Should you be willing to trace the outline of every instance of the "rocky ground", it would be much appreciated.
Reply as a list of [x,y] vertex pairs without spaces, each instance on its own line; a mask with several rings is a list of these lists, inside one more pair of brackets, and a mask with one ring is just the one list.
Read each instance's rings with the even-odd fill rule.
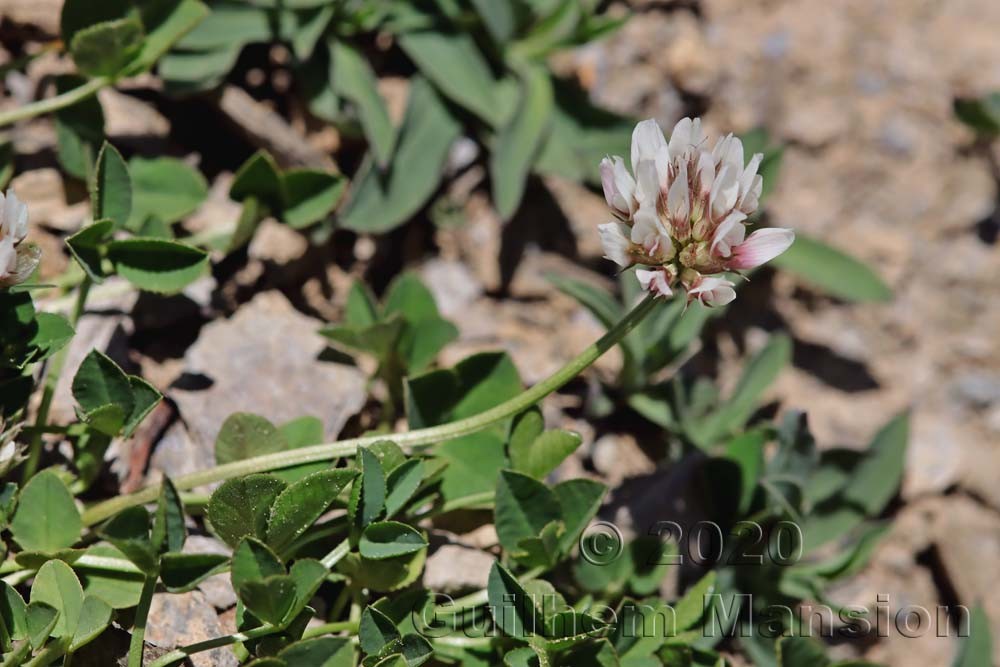
[[[682,115],[702,114],[712,134],[763,127],[787,146],[780,180],[766,205],[773,224],[811,233],[865,260],[892,285],[896,296],[889,304],[850,305],[809,292],[786,274],[772,277],[774,300],[766,313],[749,313],[750,327],[719,333],[724,362],[759,344],[763,331],[784,326],[796,340],[795,363],[771,392],[783,408],[804,408],[822,445],[862,446],[889,417],[906,407],[913,411],[913,429],[901,500],[893,509],[893,528],[865,571],[833,592],[844,603],[874,605],[878,594],[889,594],[894,605],[984,605],[1000,637],[1000,598],[986,594],[1000,577],[1000,377],[1000,266],[997,164],[1000,154],[974,146],[971,134],[951,116],[953,97],[1000,89],[1000,5],[992,0],[707,0],[684,2],[634,0],[635,17],[610,39],[557,59],[556,67],[580,78],[600,104],[637,116],[653,116],[668,128]],[[250,261],[223,285],[207,279],[165,304],[105,287],[93,302],[75,341],[77,362],[92,344],[110,350],[166,390],[172,402],[133,442],[116,448],[114,467],[128,488],[163,473],[177,475],[208,464],[217,425],[234,410],[251,410],[278,421],[306,413],[324,415],[328,435],[365,426],[353,417],[366,404],[365,376],[350,366],[311,363],[323,343],[315,333],[325,319],[336,319],[351,279],[391,262],[413,264],[435,292],[444,315],[459,324],[462,339],[445,351],[446,364],[479,349],[509,349],[528,383],[542,378],[599,335],[598,323],[544,280],[546,271],[578,272],[580,262],[601,267],[595,226],[607,218],[602,198],[566,182],[547,183],[555,198],[536,204],[561,209],[572,233],[542,229],[513,244],[472,173],[460,200],[463,226],[403,231],[378,244],[364,237],[330,255],[310,249],[300,235],[268,222],[250,248]],[[66,267],[55,233],[76,228],[88,213],[80,192],[67,191],[53,166],[43,160],[15,179],[14,187],[31,206],[49,277]],[[200,619],[174,631],[165,623],[153,641],[194,642],[232,624],[232,599],[222,585],[157,603],[167,616]],[[135,95],[104,91],[109,135],[125,145],[170,147],[171,120]],[[617,485],[656,467],[630,433],[602,433],[577,422],[592,468]],[[948,665],[956,647],[953,638],[893,636],[870,645],[837,649],[891,665]],[[226,198],[229,176],[221,170],[208,203],[187,224],[192,232],[230,224],[239,212]],[[52,32],[59,2],[0,2],[0,15]],[[39,120],[20,128],[14,137],[19,154],[41,155],[55,144],[51,123]],[[445,552],[447,562],[470,561],[453,578],[486,571],[474,554]],[[6,85],[14,101],[29,94],[31,81],[10,75]],[[549,400],[553,419],[580,399],[569,394]],[[44,58],[34,63],[32,77],[59,70],[60,64]],[[450,585],[432,556],[427,576],[443,589]],[[73,416],[67,386],[55,406],[67,419]],[[205,654],[196,665],[228,664],[226,658]],[[620,362],[611,353],[596,370],[608,373]],[[311,133],[313,147],[329,146],[327,134]],[[399,81],[387,81],[384,90],[398,99]],[[195,148],[194,160],[212,152],[209,144]]]

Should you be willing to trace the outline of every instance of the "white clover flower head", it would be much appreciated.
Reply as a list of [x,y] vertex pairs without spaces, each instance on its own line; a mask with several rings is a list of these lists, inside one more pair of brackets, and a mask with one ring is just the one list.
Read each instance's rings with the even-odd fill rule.
[[28,233],[28,208],[16,195],[12,189],[8,189],[6,195],[0,192],[0,288],[24,282],[38,264],[39,256],[38,248],[30,244],[21,245]]
[[785,251],[795,239],[791,229],[760,229],[747,236],[747,220],[758,208],[763,182],[758,172],[764,155],[755,153],[746,163],[742,141],[731,134],[720,139],[710,151],[699,119],[683,118],[676,124],[668,142],[654,119],[642,121],[634,129],[630,154],[632,173],[627,172],[623,158],[612,155],[601,162],[602,185],[607,203],[618,221],[598,226],[606,257],[624,268],[639,264],[650,268],[636,270],[642,287],[660,296],[669,296],[678,284],[686,291],[689,298],[711,306],[723,305],[735,298],[733,284],[718,274],[755,268]]

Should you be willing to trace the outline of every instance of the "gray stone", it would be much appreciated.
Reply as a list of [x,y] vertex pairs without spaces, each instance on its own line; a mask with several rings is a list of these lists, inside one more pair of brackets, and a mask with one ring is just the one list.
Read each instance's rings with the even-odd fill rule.
[[[175,595],[164,593],[154,595],[149,613],[149,621],[146,633],[146,641],[163,648],[170,649],[207,640],[228,634],[234,630],[224,627],[214,609],[201,592],[194,591]],[[225,647],[195,654],[189,658],[195,667],[236,667],[240,663],[229,648]]]
[[366,397],[365,378],[355,367],[322,361],[317,358],[327,345],[317,332],[324,324],[300,313],[278,292],[265,292],[243,305],[231,318],[207,324],[185,356],[187,380],[169,391],[169,395],[177,404],[194,442],[210,452],[220,427],[227,417],[236,412],[251,412],[263,416],[277,424],[308,415],[321,418],[327,438],[335,437],[350,416],[361,410]]

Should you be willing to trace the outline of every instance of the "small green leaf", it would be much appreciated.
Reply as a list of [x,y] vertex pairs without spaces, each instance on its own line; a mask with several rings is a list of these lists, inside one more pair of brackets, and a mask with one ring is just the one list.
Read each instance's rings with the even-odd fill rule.
[[141,570],[147,572],[155,571],[158,561],[158,553],[150,539],[150,514],[143,506],[135,506],[123,510],[110,519],[101,527],[99,534],[118,549]]
[[267,525],[272,505],[282,490],[286,489],[286,484],[275,476],[264,474],[255,474],[240,478],[227,480],[212,494],[208,507],[208,517],[217,535],[232,547],[236,547],[244,537],[252,536],[262,539],[266,537]]
[[1000,136],[1000,90],[979,98],[964,98],[956,99],[954,103],[954,110],[957,117],[978,134],[988,137]]
[[828,667],[832,661],[826,657],[826,653],[822,644],[813,638],[792,636],[780,638],[777,643],[777,658],[779,667]]
[[354,180],[351,197],[341,222],[342,227],[370,233],[382,233],[397,227],[420,209],[437,188],[451,145],[461,135],[461,124],[425,80],[417,78],[411,80],[408,105],[388,174],[383,175],[370,164],[360,169]]
[[265,151],[261,150],[256,153],[243,164],[236,173],[230,189],[230,197],[237,201],[242,201],[250,196],[274,206],[283,202],[282,182],[279,169],[272,156]]
[[491,0],[471,0],[473,5],[494,41],[501,45],[505,44],[513,35],[517,25],[516,7],[508,3]]
[[33,601],[26,607],[26,629],[29,642],[33,649],[37,650],[42,647],[53,632],[60,615],[59,610],[49,604],[38,601]]
[[165,477],[162,482],[152,529],[151,541],[155,549],[164,553],[179,552],[183,549],[187,534],[184,515],[184,507],[177,489],[169,478]]
[[234,413],[225,420],[217,436],[215,444],[215,455],[217,463],[223,464],[281,451],[287,449],[287,443],[281,432],[266,418],[249,413]]
[[715,594],[717,573],[712,571],[702,577],[699,581],[686,591],[685,595],[675,604],[675,621],[678,633],[693,629],[706,614],[708,596]]
[[351,580],[352,585],[377,591],[395,591],[410,585],[419,579],[426,561],[427,549],[422,549],[416,553],[382,560],[371,560],[354,553],[349,554],[337,565],[337,569]]
[[487,590],[490,611],[496,623],[506,635],[517,638],[522,638],[543,631],[544,621],[534,605],[532,599],[513,575],[496,561],[489,574]]
[[581,478],[567,480],[556,485],[553,490],[559,501],[566,530],[561,539],[561,548],[564,553],[568,553],[578,541],[580,536],[599,509],[607,490],[606,486],[596,481]]
[[405,524],[391,521],[374,522],[367,526],[362,534],[359,544],[359,551],[363,557],[374,560],[381,560],[413,553],[429,546],[421,532],[412,527]]
[[[79,621],[84,596],[81,585],[73,571],[67,564],[59,560],[50,560],[42,565],[38,571],[31,589],[30,603],[44,603],[60,611],[56,624],[49,632],[53,637],[68,638],[74,633]],[[29,624],[31,610],[29,605]]]
[[[138,605],[145,577],[142,573],[92,569],[80,569],[77,573],[81,582],[85,596],[95,596],[103,600],[115,609],[127,609]],[[127,561],[126,555],[110,544],[99,543],[88,547],[85,555]]]
[[278,657],[284,660],[289,666],[293,665],[297,667],[354,667],[354,647],[349,638],[343,637],[327,637],[309,639],[297,642],[283,649],[278,653]]
[[77,33],[87,27],[103,22],[116,20],[126,17],[132,8],[130,0],[106,0],[96,5],[89,0],[66,0],[61,6],[60,27],[62,40],[66,44],[71,44]]
[[791,360],[792,348],[791,338],[782,334],[774,334],[768,341],[767,345],[748,362],[741,377],[730,398],[704,421],[690,428],[691,434],[700,446],[708,447],[730,432],[742,426],[755,410],[761,396]]
[[181,243],[169,240],[148,238],[131,238],[113,241],[108,244],[108,256],[114,266],[117,273],[142,290],[167,294],[176,293],[203,275],[209,262],[208,254],[203,250]]
[[114,227],[114,222],[109,219],[99,220],[68,237],[65,242],[74,258],[92,280],[98,283],[103,282],[105,273],[101,264],[102,258],[102,250]]
[[881,429],[869,445],[864,458],[854,471],[852,479],[843,492],[844,499],[865,511],[870,517],[879,514],[896,493],[902,478],[909,433],[909,413],[904,413],[897,416]]
[[132,206],[132,188],[130,175],[126,164],[118,150],[105,141],[98,155],[90,190],[93,216],[95,220],[108,219],[112,221],[116,229],[121,229],[129,219]]
[[493,193],[498,213],[505,220],[513,216],[520,204],[531,168],[547,134],[553,111],[553,91],[547,68],[539,65],[524,68],[521,74],[521,102],[510,122],[501,129],[496,138],[496,144],[490,156],[490,169]]
[[[128,376],[109,357],[97,350],[92,350],[81,363],[72,383],[72,392],[84,416],[88,418],[110,407],[120,413],[122,423],[126,415],[132,412],[134,405],[132,386]],[[116,435],[122,424],[113,430],[102,430],[109,435]]]
[[357,107],[357,113],[378,164],[384,168],[389,162],[395,143],[395,133],[391,123],[386,105],[378,91],[376,78],[369,65],[359,52],[345,42],[331,39],[330,44],[332,64],[331,80],[336,94],[348,100]]
[[79,512],[69,491],[57,475],[50,470],[43,470],[30,479],[20,493],[18,506],[11,523],[10,530],[18,544],[25,550],[52,552],[71,546],[79,539],[82,523]]
[[5,645],[3,651],[10,651],[9,641],[14,640],[24,640],[28,635],[26,612],[26,604],[18,592],[6,582],[0,582],[0,622],[2,622]]
[[178,593],[192,590],[208,577],[229,569],[229,558],[223,554],[200,553],[178,553],[168,552],[161,557],[160,577],[164,586],[169,592]]
[[132,212],[127,226],[135,231],[151,215],[168,225],[182,219],[196,210],[207,197],[208,185],[201,172],[174,158],[162,157],[150,159],[135,157],[128,162],[133,186],[133,201]]
[[146,28],[146,37],[137,53],[127,68],[127,75],[134,76],[151,68],[166,54],[170,47],[196,26],[209,14],[208,8],[198,0],[175,0],[165,5],[161,3],[147,3],[148,11],[143,12],[143,22]]
[[558,430],[551,430],[543,433],[525,447],[524,441],[511,441],[510,454],[511,463],[514,469],[537,479],[542,479],[551,472],[564,460],[578,448],[582,441],[579,434]]
[[562,513],[558,497],[544,484],[530,477],[514,471],[506,470],[500,473],[497,483],[496,492],[495,525],[500,543],[507,552],[519,552],[519,544],[522,539],[537,536],[548,523],[562,519]]
[[415,62],[420,70],[447,97],[476,114],[492,126],[498,126],[502,120],[496,97],[496,81],[490,68],[471,36],[464,33],[448,33],[440,31],[407,32],[400,39],[400,45],[408,56]]
[[807,282],[836,297],[855,302],[883,302],[891,300],[893,295],[892,291],[877,274],[864,264],[850,256],[822,242],[797,232],[795,241],[789,249],[777,257],[772,262],[774,266],[795,273]]
[[305,608],[330,573],[320,561],[306,558],[297,560],[290,568],[289,575],[295,583],[296,591],[296,602],[285,618],[290,619],[295,616]]
[[356,471],[345,469],[332,469],[314,473],[290,485],[279,494],[272,505],[267,531],[267,543],[276,551],[280,553],[289,547],[293,541],[314,523],[328,508],[342,491],[356,476]]
[[369,605],[362,613],[358,632],[360,645],[363,652],[369,655],[379,655],[385,647],[400,638],[400,634],[392,620],[376,608]]
[[423,461],[416,459],[411,459],[397,466],[389,475],[386,482],[387,492],[385,503],[387,518],[391,518],[404,507],[418,489],[424,478],[425,468]]
[[247,609],[262,621],[275,625],[280,625],[291,612],[296,602],[296,586],[294,581],[289,575],[275,575],[260,581],[247,581],[238,587],[237,592]]
[[958,654],[952,667],[978,667],[991,664],[993,653],[993,643],[991,632],[990,620],[981,606],[976,605],[972,613],[971,624],[968,637],[962,640]]
[[81,606],[78,623],[73,633],[69,648],[70,652],[75,652],[98,637],[110,624],[113,612],[112,608],[101,598],[91,595],[85,595]]
[[247,582],[261,582],[272,576],[286,574],[285,568],[276,554],[262,542],[251,537],[247,537],[242,540],[234,551],[231,566],[231,578],[234,589],[238,589]]
[[284,200],[283,220],[290,226],[297,229],[306,227],[322,220],[331,212],[341,198],[346,182],[344,178],[331,173],[310,169],[296,169],[285,172],[281,177]]
[[[55,114],[55,122],[57,141],[57,157],[64,170],[71,175],[85,181],[89,178],[101,146],[105,140],[105,118],[99,98],[94,95],[74,104],[59,110]],[[86,83],[86,79],[73,75],[64,75],[56,78],[56,94],[63,94]]]
[[386,484],[384,473],[380,461],[370,449],[363,447],[358,450],[358,460],[361,470],[361,475],[355,479],[350,502],[349,511],[352,520],[358,527],[363,528],[382,516],[385,508]]
[[90,76],[102,76],[115,77],[120,73],[138,51],[144,38],[142,23],[133,16],[94,24],[78,31],[74,36],[70,45],[70,51],[80,71]]
[[127,415],[123,425],[122,435],[126,438],[130,437],[145,418],[159,403],[163,397],[161,393],[147,381],[140,377],[129,375],[128,379],[132,391],[133,405],[131,412]]

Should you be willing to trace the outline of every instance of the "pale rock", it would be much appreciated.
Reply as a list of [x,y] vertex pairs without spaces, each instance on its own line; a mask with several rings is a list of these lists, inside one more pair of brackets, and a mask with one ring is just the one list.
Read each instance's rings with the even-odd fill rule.
[[365,377],[356,368],[318,360],[318,356],[327,344],[317,332],[324,324],[300,313],[277,291],[260,293],[228,319],[218,320],[205,326],[185,356],[187,372],[202,381],[192,383],[196,388],[173,387],[168,394],[177,404],[195,442],[203,447],[211,447],[224,420],[234,412],[251,412],[265,417],[277,424],[308,415],[322,419],[327,437],[335,437],[350,416],[361,410],[366,398]]

